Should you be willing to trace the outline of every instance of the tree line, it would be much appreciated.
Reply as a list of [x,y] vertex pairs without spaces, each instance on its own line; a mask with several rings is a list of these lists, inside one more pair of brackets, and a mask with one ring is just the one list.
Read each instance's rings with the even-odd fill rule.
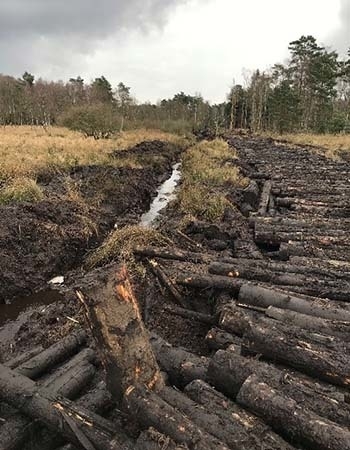
[[[199,94],[189,95],[181,92],[168,99],[164,99],[155,104],[138,102],[133,96],[130,88],[121,82],[114,88],[103,74],[87,84],[80,76],[65,82],[45,81],[26,71],[21,78],[4,75],[0,75],[0,125],[50,125],[61,124],[84,131],[88,135],[99,137],[107,137],[117,130],[140,127],[153,127],[176,132],[183,132],[195,129],[208,128],[217,132],[225,129],[248,128],[255,132],[265,131],[288,132],[300,131],[329,132],[350,132],[350,49],[346,58],[340,58],[336,52],[319,44],[313,36],[303,36],[289,44],[290,57],[285,64],[276,64],[267,71],[255,70],[247,79],[245,85],[233,85],[224,103],[212,105]],[[97,127],[104,130],[96,134],[91,131]]]
[[230,111],[230,127],[248,127],[255,131],[270,130],[278,132],[309,131],[320,132],[350,132],[350,48],[346,58],[340,58],[336,52],[318,44],[316,39],[312,36],[304,36],[289,44],[290,57],[285,64],[275,64],[270,70],[263,72],[259,70],[254,71],[244,89],[241,85],[234,85],[229,95]]

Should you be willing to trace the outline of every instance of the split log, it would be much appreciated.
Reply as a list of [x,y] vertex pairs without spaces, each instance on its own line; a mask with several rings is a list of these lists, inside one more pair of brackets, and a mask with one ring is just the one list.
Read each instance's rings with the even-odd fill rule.
[[229,437],[235,443],[229,448],[248,449],[268,449],[273,450],[292,449],[293,447],[282,439],[282,438],[271,430],[264,422],[242,408],[217,391],[202,380],[195,380],[185,387],[185,393],[197,404],[201,405],[210,411],[215,411],[215,416],[219,418],[220,422],[217,427],[219,431],[224,425],[230,436]]
[[285,292],[266,288],[248,283],[241,287],[239,294],[239,302],[264,308],[271,306],[273,306],[284,309],[292,310],[300,313],[331,320],[345,321],[350,322],[350,310],[345,308],[340,308],[340,305],[335,302],[332,304],[328,301],[317,299],[312,300],[300,297],[293,296]]
[[278,308],[271,306],[266,309],[266,315],[276,320],[303,328],[308,330],[317,331],[323,334],[334,336],[344,341],[350,342],[350,323],[346,322],[334,321],[308,315],[289,310]]
[[258,377],[253,375],[246,380],[237,397],[237,402],[243,406],[264,419],[273,429],[292,440],[294,443],[302,445],[311,450],[350,450],[350,432],[349,430],[321,417],[313,412],[300,405],[295,401],[273,389],[265,383],[260,381]]
[[266,215],[270,197],[270,195],[272,187],[272,183],[269,179],[264,183],[262,191],[258,211],[258,215],[262,216]]
[[91,283],[89,287],[84,290],[84,294],[78,291],[77,294],[85,309],[85,313],[95,340],[106,375],[108,389],[116,399],[120,402],[126,389],[137,381],[151,388],[155,388],[162,385],[162,378],[148,339],[148,335],[143,325],[137,302],[131,287],[130,281],[125,267],[104,271],[104,283],[99,282]]
[[188,450],[187,445],[177,444],[172,440],[170,438],[159,432],[153,428],[149,428],[148,430],[142,432],[139,437],[136,443],[135,450]]
[[176,303],[184,308],[186,308],[187,305],[182,296],[173,283],[165,273],[158,262],[154,260],[148,260],[149,265],[151,269],[154,274],[159,280],[161,284],[165,287],[176,302]]
[[231,279],[227,277],[222,276],[208,275],[203,275],[186,273],[186,274],[179,275],[175,278],[175,282],[180,285],[191,288],[202,289],[202,290],[211,289],[226,290],[233,293],[238,293],[239,290],[244,281],[236,279]]
[[218,328],[215,327],[210,329],[205,338],[205,340],[209,348],[212,350],[226,349],[231,346],[231,351],[237,351],[239,354],[241,350],[240,344],[241,346],[241,339],[238,337]]
[[203,323],[211,325],[215,324],[217,322],[217,318],[215,316],[202,313],[172,305],[166,305],[166,303],[162,309],[172,314],[177,315],[184,318],[194,320]]
[[195,355],[180,347],[174,347],[158,336],[152,333],[150,341],[154,352],[161,369],[168,374],[170,383],[181,388],[194,379],[206,379],[206,373],[209,362],[208,358]]
[[53,345],[25,362],[21,363],[15,370],[22,375],[32,379],[35,379],[46,371],[69,357],[78,351],[78,350],[86,341],[86,333],[83,331],[78,331],[66,337],[59,342]]
[[[104,383],[100,383],[100,385],[80,398],[75,403],[76,406],[84,408],[94,413],[98,413],[99,414],[106,411],[111,408],[112,404],[111,396],[107,390]],[[65,439],[59,434],[53,433],[44,428],[41,433],[40,437],[36,431],[35,436],[35,442],[31,446],[31,450],[73,450],[77,449],[71,444],[64,445]],[[23,447],[17,448],[17,447],[13,450],[21,450]],[[62,445],[64,447],[57,448]]]
[[255,374],[262,380],[270,384],[273,388],[277,389],[303,406],[326,418],[344,426],[349,427],[350,423],[350,406],[345,401],[345,395],[334,386],[324,383],[318,382],[300,373],[294,373],[290,370],[282,370],[273,365],[259,361],[254,358],[245,358],[236,353],[230,353],[230,351],[218,351],[211,359],[209,366],[207,375],[208,379],[213,386],[221,392],[234,399],[245,381],[249,376]]
[[137,247],[134,250],[134,254],[144,257],[149,258],[157,258],[188,262],[197,263],[205,263],[209,261],[209,256],[203,253],[190,252],[181,250],[175,248],[167,249],[169,248],[147,247]]
[[141,426],[146,428],[153,427],[169,437],[178,443],[188,445],[188,447],[194,450],[228,450],[227,446],[192,422],[190,419],[171,406],[160,397],[153,392],[146,389],[142,386],[131,386],[126,392],[124,397],[125,409],[136,418]]
[[129,439],[124,434],[122,430],[117,430],[115,425],[106,420],[101,417],[73,404],[62,397],[58,397],[51,394],[43,389],[38,388],[33,381],[0,364],[0,397],[9,404],[17,408],[24,414],[39,420],[55,432],[59,430],[62,435],[73,444],[82,447],[87,450],[107,450],[132,449],[133,447]]
[[350,364],[348,354],[349,351],[346,344],[339,340],[321,335],[309,333],[300,328],[289,325],[288,326],[276,321],[272,326],[269,320],[266,324],[263,318],[260,323],[256,323],[246,331],[243,338],[242,349],[246,349],[250,352],[254,352],[262,354],[266,358],[286,364],[322,380],[344,387],[350,386]]

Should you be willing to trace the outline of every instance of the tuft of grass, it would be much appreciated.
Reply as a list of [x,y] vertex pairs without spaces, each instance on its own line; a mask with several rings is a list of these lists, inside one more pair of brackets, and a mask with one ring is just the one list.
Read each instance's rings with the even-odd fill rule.
[[100,247],[90,254],[86,260],[85,265],[88,269],[94,268],[115,260],[121,261],[128,265],[130,272],[140,271],[140,268],[137,264],[134,257],[133,250],[138,246],[158,246],[162,247],[171,244],[170,240],[154,229],[145,228],[137,225],[130,225],[113,231]]
[[235,206],[228,199],[231,190],[235,188],[242,188],[248,186],[249,180],[241,175],[239,168],[236,164],[237,154],[224,140],[217,139],[213,141],[204,141],[192,147],[185,153],[182,166],[182,184],[179,192],[178,199],[181,211],[186,215],[192,215],[199,219],[205,219],[211,221],[217,221],[221,220],[227,208]]
[[5,187],[0,190],[0,204],[7,204],[19,202],[36,202],[41,200],[45,197],[41,188],[37,183],[36,180],[26,177],[20,177],[9,181],[9,182]]

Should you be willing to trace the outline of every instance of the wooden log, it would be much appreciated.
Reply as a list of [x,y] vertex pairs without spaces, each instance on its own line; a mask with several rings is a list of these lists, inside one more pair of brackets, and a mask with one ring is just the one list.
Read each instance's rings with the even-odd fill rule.
[[179,275],[175,278],[175,282],[180,285],[191,288],[202,289],[202,290],[211,289],[225,290],[234,293],[238,293],[241,286],[244,282],[241,280],[227,278],[229,277],[210,275],[203,275],[187,273]]
[[250,375],[255,374],[262,380],[268,382],[271,386],[318,414],[344,426],[350,426],[350,406],[345,401],[345,397],[344,393],[339,391],[333,386],[325,383],[319,382],[300,373],[295,373],[290,370],[282,370],[273,365],[251,358],[246,358],[236,353],[230,353],[230,351],[218,351],[212,358],[209,365],[207,376],[211,384],[226,395],[234,399],[245,381]]
[[252,375],[246,380],[237,396],[237,402],[254,413],[261,417],[276,431],[287,437],[298,445],[301,445],[311,450],[350,450],[350,434],[349,430],[321,417],[300,405],[295,401],[273,389],[254,375]]
[[53,345],[25,362],[21,363],[17,368],[16,371],[22,375],[32,379],[36,379],[40,375],[57,364],[61,362],[77,352],[82,345],[86,342],[86,333],[83,331],[77,331],[61,340],[61,341]]
[[167,436],[159,432],[152,427],[147,430],[142,432],[139,437],[136,443],[135,450],[188,450],[187,445],[177,444]]
[[270,195],[272,187],[272,183],[269,179],[264,183],[262,191],[258,211],[258,215],[262,216],[266,215],[270,197]]
[[[84,388],[90,383],[96,372],[95,368],[89,361],[85,360],[77,363],[75,367],[70,368],[63,374],[59,377],[46,380],[42,385],[44,387],[49,390],[53,392],[57,392],[66,397],[72,399],[76,398],[83,388]],[[69,391],[69,395],[65,394]]]
[[232,334],[218,328],[214,327],[210,329],[205,338],[205,340],[209,348],[212,350],[226,349],[231,346],[231,351],[237,351],[239,354],[241,349],[240,347],[241,343],[241,339],[237,336],[233,336]]
[[[286,442],[261,420],[252,414],[242,408],[217,391],[207,383],[201,380],[195,380],[185,387],[185,393],[197,404],[201,405],[210,411],[214,411],[216,416],[227,428],[227,432],[231,434],[231,440],[234,440],[234,444],[229,448],[248,449],[268,449],[273,450],[292,449],[293,447]],[[219,424],[218,428],[220,431],[223,426]]]
[[207,314],[197,312],[186,308],[182,308],[174,305],[168,305],[166,303],[162,309],[174,315],[177,315],[181,317],[197,321],[203,323],[211,325],[215,324],[217,322],[217,318],[215,316]]
[[[248,418],[249,423],[252,416],[248,414],[241,408],[237,407],[234,415],[230,417],[220,414],[216,414],[217,409],[214,405],[208,404],[204,406],[197,403],[182,393],[171,388],[166,387],[160,391],[160,396],[169,404],[184,414],[193,422],[202,429],[203,429],[227,445],[231,450],[257,450],[262,448],[262,440],[263,436],[254,433],[254,426],[257,421],[243,426],[243,422]],[[281,446],[268,446],[263,448],[275,449],[277,448],[284,449],[292,449],[285,441]],[[272,443],[276,445],[278,439],[274,439]],[[261,426],[261,432],[264,427],[266,431],[266,426]],[[281,438],[279,442],[283,442]]]
[[262,354],[266,358],[286,364],[314,377],[331,383],[337,385],[346,387],[350,385],[350,365],[348,355],[349,351],[345,343],[339,340],[321,335],[309,333],[300,328],[289,325],[288,326],[276,321],[272,326],[269,320],[266,324],[263,319],[258,323],[256,323],[247,330],[243,338],[242,349],[246,349],[250,352],[254,352]]
[[185,308],[187,305],[184,299],[176,287],[173,283],[165,273],[158,262],[154,260],[148,260],[149,265],[151,269],[154,274],[159,280],[161,284],[165,287],[177,304]]
[[171,406],[154,392],[146,390],[143,386],[131,386],[126,392],[124,397],[125,409],[136,418],[141,426],[145,428],[154,427],[162,433],[168,436],[177,443],[187,445],[190,449],[197,450],[228,450],[227,446],[192,422],[190,419]]
[[219,323],[219,326],[225,330],[238,336],[243,336],[243,335],[251,325],[254,320],[259,316],[252,311],[238,307],[234,302],[232,302],[227,304],[222,308],[218,323]]
[[307,242],[300,242],[290,241],[287,243],[281,243],[279,251],[280,257],[284,259],[294,256],[311,256],[316,258],[327,259],[335,259],[347,261],[349,260],[349,248],[342,245],[332,245],[325,247],[320,247],[318,241],[316,245],[308,240]]
[[255,230],[254,238],[256,242],[273,245],[277,245],[283,242],[285,243],[294,242],[302,242],[306,241],[311,244],[321,248],[326,248],[331,247],[334,245],[349,248],[350,244],[350,239],[349,239],[346,231],[335,230],[326,232],[326,231],[322,234],[316,230],[288,232],[279,231],[272,229],[267,230],[256,227]]
[[[96,371],[89,361],[95,358],[92,350],[86,351],[83,350],[71,360],[52,374],[45,380],[41,382],[40,386],[48,390],[54,394],[63,396],[72,399],[90,382]],[[12,450],[21,449],[32,433],[33,436],[38,428],[37,422],[20,414],[17,414],[8,420],[0,429],[0,434],[1,450]]]
[[23,353],[20,353],[17,357],[13,358],[8,361],[4,363],[4,365],[12,369],[16,368],[20,365],[26,362],[32,358],[36,356],[44,350],[42,346],[38,345],[38,346],[34,347]]
[[70,402],[62,397],[56,397],[43,389],[39,389],[33,381],[0,364],[0,397],[9,404],[17,408],[24,414],[39,420],[55,432],[60,429],[60,434],[75,445],[81,446],[87,450],[98,449],[102,450],[133,449],[132,444],[129,439],[125,436],[122,430],[117,430],[115,425],[104,419],[80,407],[76,407]]
[[345,341],[350,342],[350,323],[346,322],[334,321],[299,313],[294,311],[269,306],[265,312],[267,316],[276,320],[310,330],[319,332],[327,335],[334,336]]
[[152,333],[150,340],[154,352],[161,369],[168,374],[170,383],[181,388],[194,379],[205,379],[209,362],[208,358],[198,356],[180,347],[174,347],[158,336]]
[[260,286],[246,283],[242,286],[239,293],[239,302],[264,308],[271,306],[273,306],[284,309],[292,310],[300,313],[331,320],[334,320],[350,322],[350,310],[346,308],[341,308],[339,303],[326,301],[325,300],[317,299],[312,300],[300,297],[297,297],[285,292],[267,288]]
[[[209,273],[218,274],[226,276],[239,277],[243,277],[249,279],[255,277],[255,269],[259,269],[263,274],[266,273],[265,279],[261,277],[261,281],[269,281],[268,276],[271,276],[271,273],[277,273],[300,274],[309,276],[311,275],[317,278],[328,279],[333,278],[337,280],[341,279],[350,280],[350,265],[346,266],[346,263],[343,265],[338,262],[338,266],[329,264],[323,260],[316,260],[313,258],[293,257],[287,262],[266,260],[261,260],[237,258],[225,258],[220,261],[212,262],[209,266]],[[293,258],[296,258],[295,264]]]
[[208,254],[202,253],[191,252],[180,250],[176,248],[172,248],[144,247],[137,247],[134,250],[134,254],[142,257],[149,258],[157,258],[188,262],[197,263],[203,263],[208,262],[209,258],[210,258]]
[[135,382],[140,382],[152,389],[162,385],[162,378],[151,347],[149,342],[148,335],[143,324],[136,299],[132,290],[130,281],[125,266],[106,271],[104,282],[97,281],[93,282],[83,292],[77,291],[78,298],[84,306],[86,315],[105,371],[108,388],[116,400],[120,402],[126,389]]

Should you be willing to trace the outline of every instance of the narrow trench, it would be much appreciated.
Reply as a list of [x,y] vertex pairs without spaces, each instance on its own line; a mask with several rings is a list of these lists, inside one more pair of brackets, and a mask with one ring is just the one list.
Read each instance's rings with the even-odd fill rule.
[[[48,288],[24,297],[17,297],[7,304],[0,304],[0,342],[8,342],[12,340],[18,330],[25,322],[31,313],[36,309],[43,308],[64,298],[56,289],[49,287]],[[141,216],[139,224],[144,227],[154,227],[159,216],[170,202],[176,198],[176,188],[181,177],[181,161],[172,166],[172,171],[171,176],[158,187],[156,196],[152,201],[148,210]],[[52,279],[53,283],[63,281],[64,277],[60,276]]]

